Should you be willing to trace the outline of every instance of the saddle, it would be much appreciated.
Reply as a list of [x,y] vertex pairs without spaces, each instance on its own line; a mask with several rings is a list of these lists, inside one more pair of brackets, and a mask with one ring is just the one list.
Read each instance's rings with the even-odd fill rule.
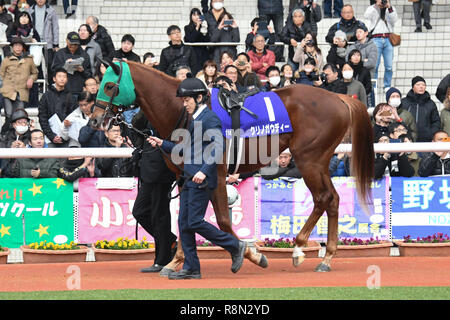
[[253,118],[258,119],[257,115],[252,112],[244,107],[244,103],[246,98],[254,95],[258,93],[260,89],[255,88],[247,92],[242,93],[238,93],[234,91],[230,91],[222,87],[220,87],[218,95],[218,99],[221,106],[226,112],[230,115],[232,122],[233,135],[231,141],[231,146],[233,149],[234,161],[228,165],[228,173],[232,174],[236,173],[238,166],[239,161],[238,157],[239,151],[238,149],[240,137],[240,130],[241,126],[240,119],[240,111],[243,110],[250,114]]

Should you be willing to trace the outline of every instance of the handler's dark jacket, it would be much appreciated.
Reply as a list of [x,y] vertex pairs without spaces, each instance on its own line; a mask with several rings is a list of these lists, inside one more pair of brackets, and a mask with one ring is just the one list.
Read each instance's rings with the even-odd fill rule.
[[[140,136],[137,136],[133,143],[137,147],[141,147],[143,151],[142,156],[139,162],[140,173],[139,176],[140,180],[145,183],[167,183],[171,184],[175,179],[175,175],[167,166],[162,154],[157,148],[153,148],[147,141]],[[132,121],[132,125],[137,129],[147,133],[153,136],[160,137],[159,133],[156,130],[145,117],[144,113],[141,111],[136,114]]]

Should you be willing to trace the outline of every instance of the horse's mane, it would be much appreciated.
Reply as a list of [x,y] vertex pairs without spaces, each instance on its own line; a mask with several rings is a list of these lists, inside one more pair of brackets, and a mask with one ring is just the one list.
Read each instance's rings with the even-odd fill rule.
[[141,68],[154,73],[159,77],[161,77],[163,81],[172,83],[178,86],[178,85],[180,82],[180,80],[179,80],[174,77],[170,76],[163,72],[147,65],[133,61],[128,61],[126,62],[130,65],[134,65],[139,68]]

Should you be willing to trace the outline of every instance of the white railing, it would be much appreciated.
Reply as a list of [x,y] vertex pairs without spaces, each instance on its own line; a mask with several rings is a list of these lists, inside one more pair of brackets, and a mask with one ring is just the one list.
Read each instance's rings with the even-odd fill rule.
[[[57,158],[80,157],[107,158],[130,158],[134,149],[130,148],[47,148],[43,149],[25,148],[0,148],[0,158]],[[450,151],[450,142],[439,142],[435,143],[425,142],[420,143],[374,143],[374,151],[377,153],[389,153],[412,152],[441,152]],[[340,144],[335,151],[337,153],[352,153],[352,144]]]

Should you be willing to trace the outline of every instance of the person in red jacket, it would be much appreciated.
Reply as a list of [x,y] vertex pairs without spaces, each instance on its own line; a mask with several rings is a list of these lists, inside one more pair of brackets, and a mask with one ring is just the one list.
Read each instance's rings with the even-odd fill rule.
[[265,48],[265,44],[266,45],[264,36],[257,34],[254,38],[253,46],[255,46],[247,53],[250,58],[250,63],[252,67],[252,71],[258,75],[260,79],[267,79],[265,74],[268,67],[275,65],[275,53],[272,51]]

